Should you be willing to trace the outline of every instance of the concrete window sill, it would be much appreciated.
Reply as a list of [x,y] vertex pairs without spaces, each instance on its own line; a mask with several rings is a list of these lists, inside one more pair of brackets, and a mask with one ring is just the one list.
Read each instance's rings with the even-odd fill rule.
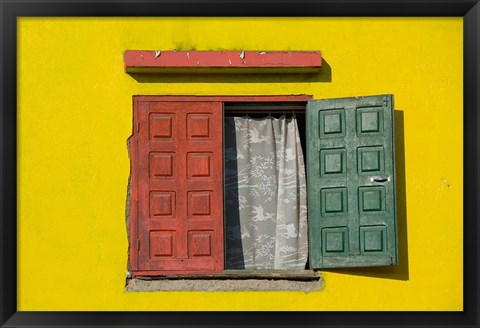
[[133,292],[158,291],[301,291],[308,292],[322,289],[323,285],[319,272],[308,270],[238,270],[226,270],[218,274],[200,275],[179,275],[148,277],[131,277],[127,279],[126,286],[126,291]]

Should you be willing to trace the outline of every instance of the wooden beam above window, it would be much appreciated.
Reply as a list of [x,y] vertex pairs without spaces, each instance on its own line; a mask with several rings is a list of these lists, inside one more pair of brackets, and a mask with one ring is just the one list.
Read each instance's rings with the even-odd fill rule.
[[204,73],[208,74],[215,73],[244,73],[253,74],[266,73],[270,74],[283,73],[292,73],[296,74],[303,73],[319,73],[322,63],[321,51],[192,51],[171,51],[149,50],[125,50],[124,57],[125,72],[130,73]]

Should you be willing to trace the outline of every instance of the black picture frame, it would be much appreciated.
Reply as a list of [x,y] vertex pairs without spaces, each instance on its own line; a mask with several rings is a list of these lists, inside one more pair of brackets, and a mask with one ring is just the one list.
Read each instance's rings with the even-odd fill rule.
[[[1,118],[0,122],[1,140],[1,196],[0,200],[1,220],[0,321],[1,327],[156,327],[204,326],[213,327],[272,326],[283,327],[316,326],[326,327],[349,326],[361,327],[388,326],[431,327],[479,327],[479,274],[478,270],[479,256],[478,189],[479,181],[478,168],[479,112],[480,6],[477,0],[326,0],[289,0],[279,1],[253,0],[237,1],[194,0],[138,1],[130,0],[96,1],[68,0],[58,1],[52,0],[24,1],[0,0],[1,22]],[[17,229],[17,169],[16,165],[17,151],[16,103],[17,99],[16,50],[17,30],[16,19],[21,16],[228,16],[262,16],[267,17],[290,16],[456,16],[464,18],[464,203],[464,312],[458,312],[21,312],[17,311],[17,265],[16,261]]]

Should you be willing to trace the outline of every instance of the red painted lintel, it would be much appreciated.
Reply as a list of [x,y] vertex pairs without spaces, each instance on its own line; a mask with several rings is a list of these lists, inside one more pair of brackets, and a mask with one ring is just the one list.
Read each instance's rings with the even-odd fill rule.
[[170,73],[289,73],[310,73],[319,72],[322,64],[321,51],[170,51],[140,50],[127,50],[124,54],[125,71],[128,73],[153,73],[157,72]]

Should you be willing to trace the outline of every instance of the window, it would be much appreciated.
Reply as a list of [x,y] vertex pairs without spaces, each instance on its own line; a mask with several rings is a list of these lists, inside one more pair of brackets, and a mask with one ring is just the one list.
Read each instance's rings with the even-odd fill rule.
[[393,122],[393,95],[314,100],[308,96],[250,97],[134,96],[134,133],[130,143],[132,188],[129,226],[130,234],[129,264],[132,275],[211,274],[225,270],[224,165],[224,111],[246,103],[279,103],[306,106],[305,114],[298,115],[305,121],[306,131],[303,145],[306,155],[308,211],[308,248],[310,269],[339,267],[397,265]]

